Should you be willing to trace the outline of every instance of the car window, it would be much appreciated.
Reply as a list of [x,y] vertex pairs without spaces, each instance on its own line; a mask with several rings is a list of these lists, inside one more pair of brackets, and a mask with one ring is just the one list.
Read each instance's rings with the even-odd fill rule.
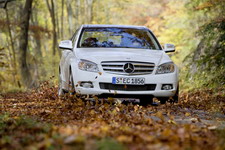
[[141,29],[125,28],[84,28],[82,32],[82,34],[78,47],[85,48],[94,47],[98,47],[119,48],[133,48],[148,49],[152,49],[159,50],[160,48],[148,30]]

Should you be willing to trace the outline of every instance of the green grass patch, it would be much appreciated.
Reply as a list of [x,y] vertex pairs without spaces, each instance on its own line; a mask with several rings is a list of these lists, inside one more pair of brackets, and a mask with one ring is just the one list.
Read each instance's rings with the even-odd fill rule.
[[41,142],[45,140],[49,133],[51,133],[52,127],[52,125],[44,123],[39,122],[34,119],[24,116],[16,117],[12,117],[8,114],[6,113],[0,115],[0,148],[5,148],[14,149],[14,148],[18,149],[32,145],[30,144]]
[[126,150],[126,148],[122,144],[111,138],[104,138],[97,142],[97,149],[100,150]]

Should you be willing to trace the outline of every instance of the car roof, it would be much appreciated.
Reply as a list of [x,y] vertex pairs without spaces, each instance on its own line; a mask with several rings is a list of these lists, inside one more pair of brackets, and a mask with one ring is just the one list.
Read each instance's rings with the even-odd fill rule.
[[147,27],[143,26],[128,25],[112,25],[98,24],[85,24],[81,26],[84,28],[106,28],[110,27],[119,28],[132,28],[141,29],[145,29],[149,30]]

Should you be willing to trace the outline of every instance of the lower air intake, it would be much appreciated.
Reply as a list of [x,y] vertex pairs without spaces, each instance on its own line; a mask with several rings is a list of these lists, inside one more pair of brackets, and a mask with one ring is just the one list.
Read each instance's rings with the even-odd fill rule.
[[113,90],[122,91],[154,91],[156,87],[156,84],[152,84],[138,85],[119,85],[108,83],[99,83],[101,89]]

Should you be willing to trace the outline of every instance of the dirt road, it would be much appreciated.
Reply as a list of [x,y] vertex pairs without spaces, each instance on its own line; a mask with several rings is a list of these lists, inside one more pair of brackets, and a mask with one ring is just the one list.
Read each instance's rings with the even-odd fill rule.
[[[225,135],[225,94],[224,89],[218,89],[216,93],[210,90],[205,90],[189,93],[182,93],[179,102],[174,104],[168,103],[164,105],[152,106],[141,106],[137,104],[121,104],[110,98],[107,102],[101,100],[91,101],[86,101],[83,99],[77,99],[70,97],[59,99],[56,94],[56,88],[44,88],[40,90],[27,93],[22,93],[2,95],[0,99],[1,107],[1,114],[8,113],[11,118],[16,118],[22,115],[28,116],[40,122],[49,123],[53,125],[52,133],[57,133],[61,138],[61,148],[70,149],[80,142],[84,145],[83,149],[98,149],[98,141],[110,138],[121,144],[122,142],[122,149],[185,149],[189,148],[194,149],[224,149]],[[57,146],[57,141],[49,135],[50,143]]]

